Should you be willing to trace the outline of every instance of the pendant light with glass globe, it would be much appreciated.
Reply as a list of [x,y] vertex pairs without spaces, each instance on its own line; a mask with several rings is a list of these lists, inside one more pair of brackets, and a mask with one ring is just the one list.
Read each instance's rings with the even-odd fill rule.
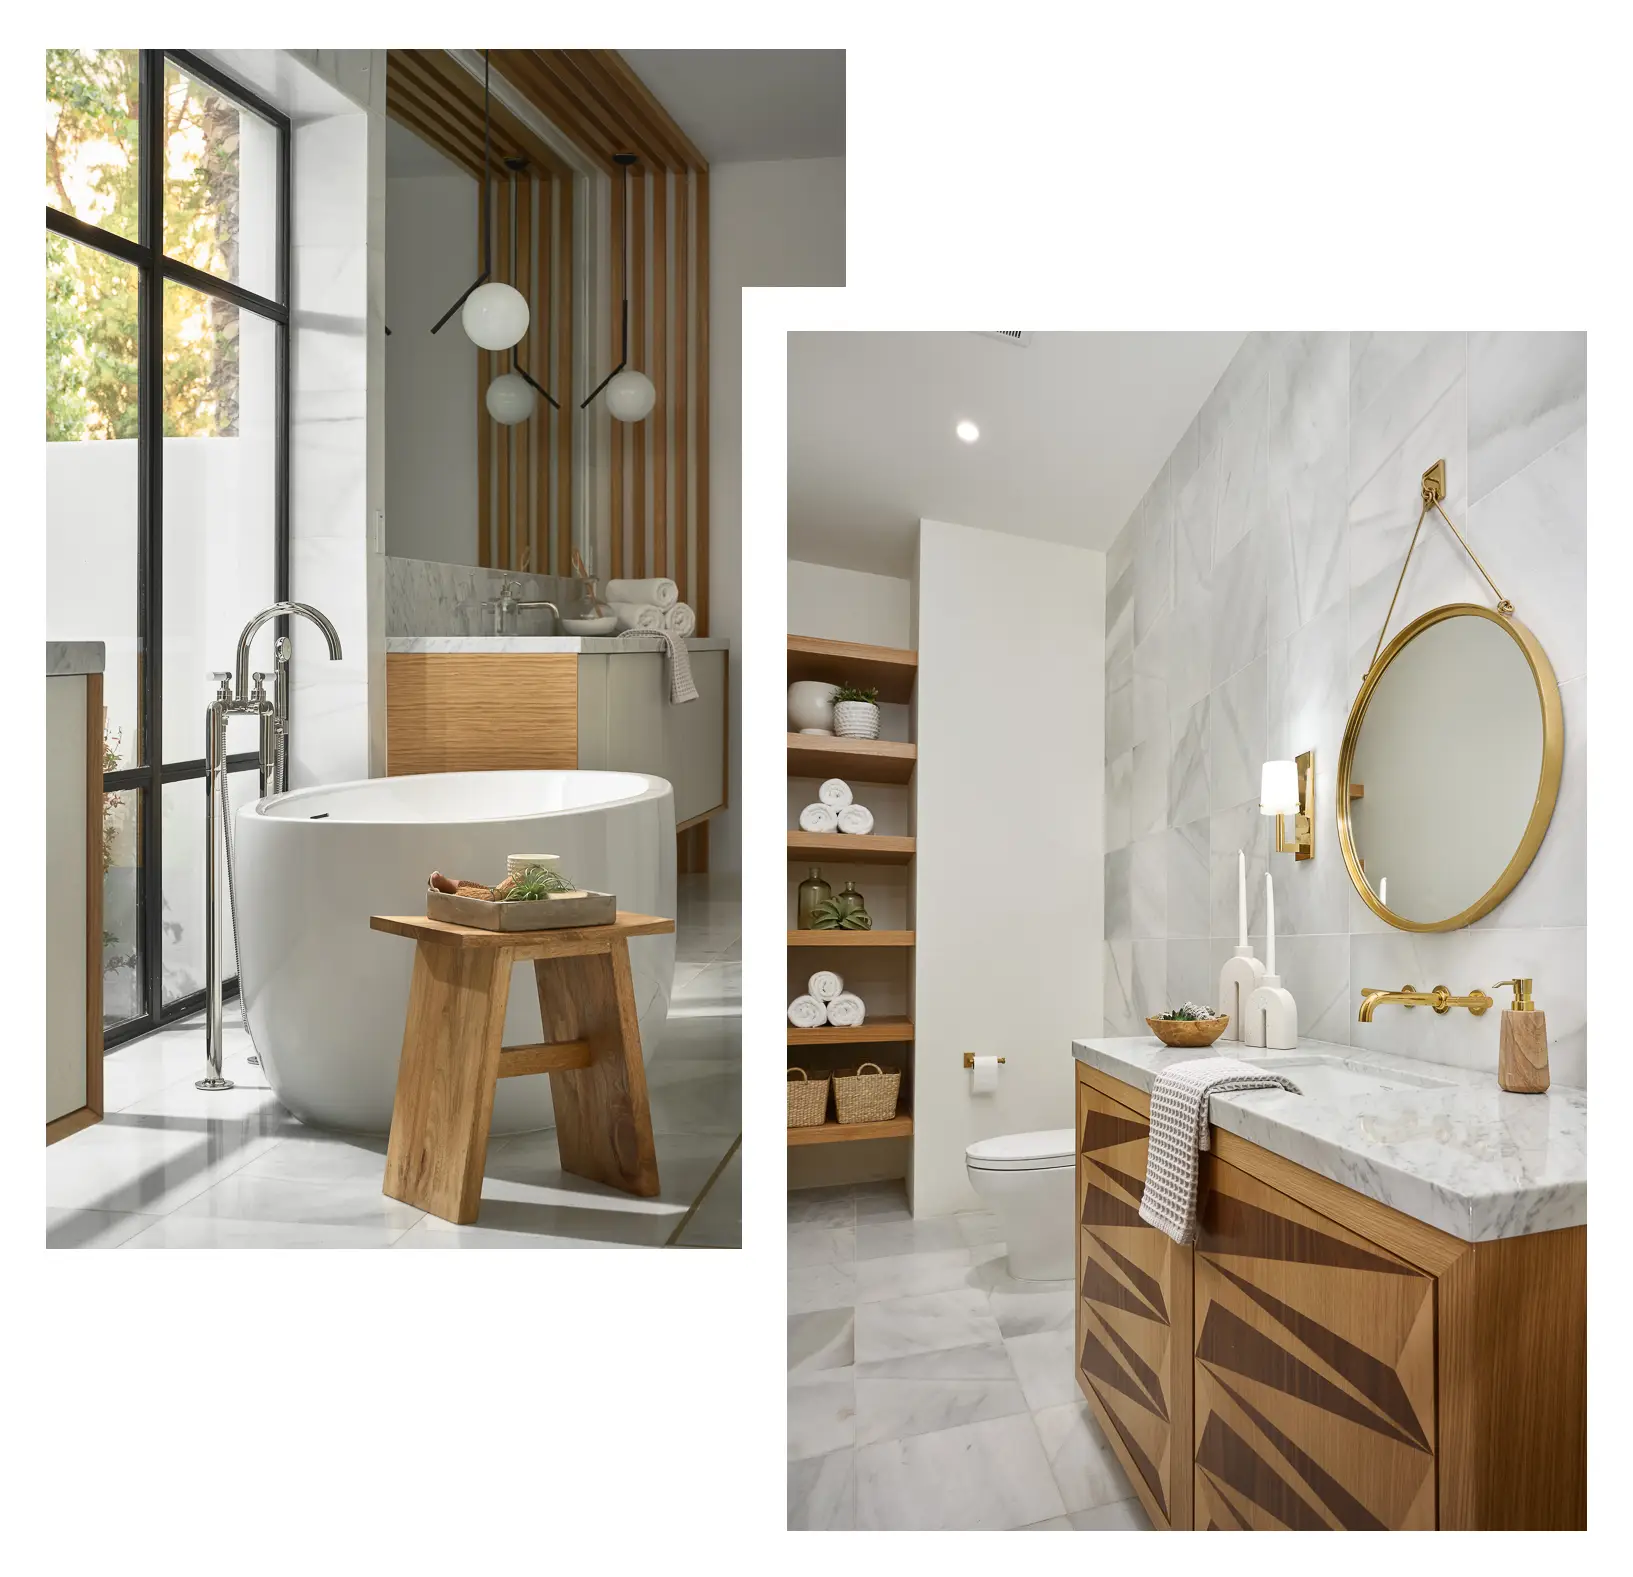
[[[621,422],[638,423],[650,413],[656,401],[655,385],[645,374],[628,366],[628,328],[629,312],[628,285],[630,266],[628,237],[631,231],[628,197],[628,171],[638,161],[635,154],[621,153],[613,156],[623,172],[620,199],[625,211],[626,259],[626,292],[622,304],[621,358],[616,368],[580,403],[583,410],[604,390],[610,415]],[[644,280],[637,283],[644,289]]]
[[[534,413],[536,390],[555,410],[560,410],[559,402],[520,364],[517,349],[514,345],[511,349],[511,370],[494,377],[483,398],[490,416],[501,425],[514,426],[526,422]],[[504,160],[514,185],[518,178],[527,178],[528,162],[525,158],[513,157]],[[511,238],[511,273],[513,278],[519,275],[516,238],[513,230]]]

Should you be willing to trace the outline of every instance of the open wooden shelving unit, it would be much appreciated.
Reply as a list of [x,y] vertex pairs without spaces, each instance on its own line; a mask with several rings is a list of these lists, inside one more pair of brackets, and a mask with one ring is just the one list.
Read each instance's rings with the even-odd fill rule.
[[[827,1025],[805,1031],[788,1026],[787,1047],[800,1050],[895,1044],[905,1047],[902,1096],[896,1117],[884,1122],[843,1125],[829,1119],[820,1126],[787,1129],[788,1147],[909,1138],[913,1131],[911,1104],[914,1023],[909,1015],[880,1015],[853,1029]],[[814,680],[876,688],[882,704],[911,703],[919,667],[915,651],[792,635],[788,637],[788,681]],[[860,740],[791,733],[787,737],[788,775],[792,778],[840,777],[857,784],[911,785],[917,765],[917,745],[891,740]],[[910,893],[917,848],[914,836],[812,834],[795,829],[786,833],[789,864],[832,863],[906,867]],[[788,949],[896,950],[905,958],[910,980],[914,930],[878,930],[863,932],[790,930],[787,934]]]

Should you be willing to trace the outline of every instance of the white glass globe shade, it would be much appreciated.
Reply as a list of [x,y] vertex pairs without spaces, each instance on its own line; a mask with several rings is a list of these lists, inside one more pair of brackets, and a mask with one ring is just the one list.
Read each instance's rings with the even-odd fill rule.
[[495,377],[485,393],[485,402],[488,412],[496,422],[505,425],[516,425],[527,421],[533,414],[535,399],[534,390],[520,374],[513,372]]
[[609,411],[615,419],[628,423],[638,422],[647,416],[654,406],[656,395],[655,387],[650,379],[643,373],[627,368],[615,375],[607,385],[606,396]]
[[491,351],[507,349],[518,343],[526,333],[530,322],[530,309],[526,298],[511,285],[489,282],[478,287],[464,302],[461,313],[462,325],[469,338],[479,347]]

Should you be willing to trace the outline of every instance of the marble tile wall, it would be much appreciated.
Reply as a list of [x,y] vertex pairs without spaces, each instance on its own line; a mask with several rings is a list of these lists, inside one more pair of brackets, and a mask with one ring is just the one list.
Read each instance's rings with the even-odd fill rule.
[[497,595],[503,581],[510,578],[522,584],[524,600],[547,599],[560,605],[572,582],[559,577],[534,575],[471,566],[388,556],[385,561],[385,625],[387,637],[415,635],[455,636],[481,633],[475,620],[478,604]]
[[[1317,857],[1308,863],[1275,856],[1279,971],[1297,999],[1305,1034],[1470,1067],[1496,1066],[1497,1017],[1382,1010],[1370,1026],[1355,1021],[1361,987],[1447,984],[1460,993],[1517,974],[1534,976],[1536,1001],[1547,1013],[1554,1081],[1586,1085],[1586,336],[1579,333],[1261,333],[1249,336],[1107,554],[1105,989],[1106,1033],[1134,1033],[1164,1002],[1215,996],[1218,970],[1234,944],[1237,848],[1247,851],[1251,932],[1261,955],[1273,822],[1257,813],[1259,763],[1313,748],[1317,767]],[[1561,687],[1567,752],[1558,806],[1539,856],[1509,898],[1473,927],[1447,934],[1409,934],[1383,924],[1352,890],[1337,843],[1333,810],[1337,762],[1350,703],[1368,664],[1417,518],[1418,477],[1437,458],[1447,461],[1447,509],[1550,655]],[[1491,601],[1489,590],[1443,523],[1426,522],[1390,628],[1448,600]]]

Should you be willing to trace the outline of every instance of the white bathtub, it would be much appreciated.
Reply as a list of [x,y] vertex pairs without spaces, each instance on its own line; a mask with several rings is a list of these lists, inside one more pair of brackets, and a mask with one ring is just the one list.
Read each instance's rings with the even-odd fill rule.
[[[433,774],[376,779],[302,790],[235,810],[240,976],[252,1036],[272,1090],[297,1118],[322,1127],[376,1134],[389,1130],[415,944],[368,928],[371,914],[423,914],[426,878],[433,869],[477,880],[499,878],[511,853],[558,853],[565,874],[590,887],[616,893],[621,909],[670,917],[676,915],[675,833],[671,785],[661,778],[617,772],[519,771]],[[673,974],[673,934],[629,943],[643,1049],[650,1058],[666,1021]],[[497,1089],[492,1132],[520,1132],[551,1126],[553,1118],[547,1077],[502,1080]],[[504,1043],[527,1044],[544,1039],[530,965],[510,993]]]

